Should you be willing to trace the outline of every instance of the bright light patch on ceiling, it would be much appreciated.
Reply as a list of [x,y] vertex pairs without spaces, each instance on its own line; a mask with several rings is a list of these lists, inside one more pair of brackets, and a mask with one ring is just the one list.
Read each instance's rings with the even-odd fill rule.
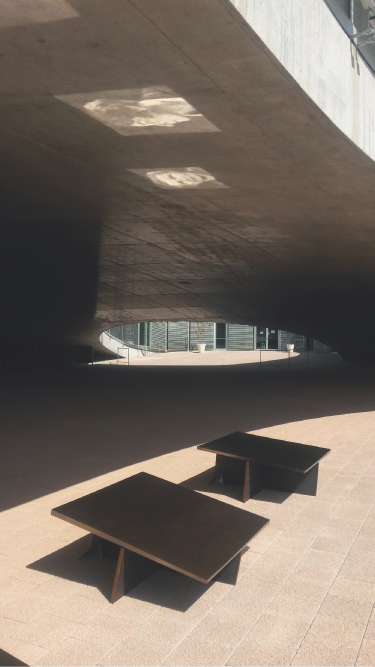
[[60,100],[80,109],[105,125],[123,135],[187,132],[218,132],[218,128],[211,123],[188,102],[167,87],[133,89],[131,90],[115,91],[55,96]]
[[0,27],[6,27],[45,23],[78,17],[78,13],[67,0],[0,0]]
[[161,188],[168,189],[199,189],[228,188],[222,183],[217,181],[214,176],[202,169],[197,167],[189,167],[187,168],[159,169],[148,170],[146,169],[133,169],[129,171],[149,179],[153,184]]

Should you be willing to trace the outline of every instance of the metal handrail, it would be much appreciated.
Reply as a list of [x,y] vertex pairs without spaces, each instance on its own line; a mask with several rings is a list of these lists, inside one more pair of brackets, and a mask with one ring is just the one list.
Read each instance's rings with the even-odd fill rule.
[[129,348],[124,346],[125,347],[118,347],[117,350],[117,363],[119,363],[120,357],[120,350],[127,350],[127,364],[129,367],[130,363],[130,350]]
[[[324,354],[325,358],[325,365],[328,366],[328,355],[334,354],[327,349],[324,353],[319,353],[312,350],[305,349],[293,350],[273,350],[261,349],[259,348],[260,357],[259,358],[259,364],[260,370],[262,367],[262,352],[273,352],[284,353],[288,355],[287,362],[288,360],[288,368],[296,366],[305,365],[310,366],[310,354]],[[306,353],[306,361],[301,361],[291,362],[291,352],[302,353]],[[267,367],[274,366],[278,363],[273,363],[267,362]]]

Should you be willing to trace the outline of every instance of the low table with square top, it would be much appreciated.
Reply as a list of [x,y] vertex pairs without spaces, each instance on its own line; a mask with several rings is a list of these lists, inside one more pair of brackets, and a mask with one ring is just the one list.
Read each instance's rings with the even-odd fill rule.
[[216,454],[216,461],[214,481],[230,484],[243,486],[243,503],[263,489],[267,489],[309,495],[316,495],[319,463],[330,451],[329,449],[280,440],[241,432],[235,432],[197,447],[198,449]]
[[51,510],[53,515],[94,534],[90,553],[99,557],[117,557],[117,566],[111,596],[112,603],[147,577],[158,567],[165,566],[206,584],[216,577],[227,583],[236,583],[242,550],[249,541],[268,523],[268,519],[143,472]]

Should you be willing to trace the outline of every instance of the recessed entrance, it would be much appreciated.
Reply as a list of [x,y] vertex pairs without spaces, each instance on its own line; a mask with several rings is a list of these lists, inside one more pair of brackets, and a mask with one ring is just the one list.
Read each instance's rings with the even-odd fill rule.
[[224,323],[216,323],[216,338],[215,342],[216,346],[216,349],[226,349],[227,340],[226,339],[226,324]]
[[256,348],[259,349],[277,350],[279,348],[278,339],[278,330],[269,328],[267,327],[261,326],[256,328]]

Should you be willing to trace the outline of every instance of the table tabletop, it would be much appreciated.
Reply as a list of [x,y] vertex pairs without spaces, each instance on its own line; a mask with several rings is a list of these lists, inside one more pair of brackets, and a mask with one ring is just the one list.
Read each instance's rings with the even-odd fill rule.
[[268,523],[268,519],[141,471],[133,476],[53,509],[51,514],[70,523],[202,582],[207,583]]
[[240,432],[235,432],[198,446],[198,449],[249,461],[260,464],[306,473],[325,456],[329,453],[330,449],[290,442],[257,435]]

